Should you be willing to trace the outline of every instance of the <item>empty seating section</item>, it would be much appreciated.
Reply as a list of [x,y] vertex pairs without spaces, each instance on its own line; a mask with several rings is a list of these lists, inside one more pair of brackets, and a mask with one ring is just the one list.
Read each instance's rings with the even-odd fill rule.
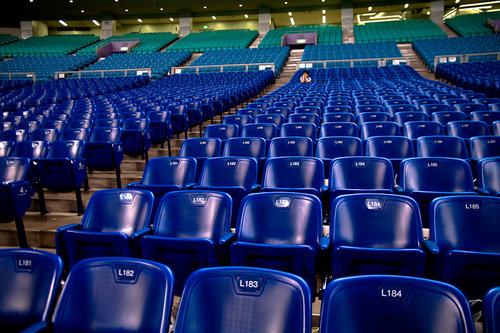
[[384,41],[394,41],[398,43],[403,43],[412,42],[413,40],[446,37],[446,33],[439,28],[432,20],[423,20],[409,19],[407,20],[392,22],[378,22],[361,25],[354,25],[354,34],[356,43]]
[[[432,72],[434,70],[434,57],[437,56],[454,55],[496,52],[500,52],[500,36],[496,35],[486,35],[484,36],[466,37],[444,38],[424,40],[417,40],[412,43],[415,51],[422,59]],[[498,58],[494,55],[490,55],[488,56],[471,56],[469,61],[476,61],[495,60]],[[452,61],[454,59],[448,59],[448,61]]]
[[266,47],[277,47],[282,46],[282,39],[283,35],[288,34],[298,33],[308,31],[317,31],[317,44],[321,45],[324,44],[330,45],[331,44],[342,44],[342,30],[340,26],[322,25],[306,25],[308,26],[290,27],[285,27],[278,29],[270,30],[259,44],[259,48]]
[[0,54],[4,57],[9,57],[37,55],[61,55],[70,54],[86,46],[96,42],[100,39],[93,35],[48,35],[43,37],[32,37],[14,42],[6,45],[0,46]]
[[[55,71],[76,71],[89,65],[97,60],[99,55],[95,54],[92,55],[47,55],[25,56],[19,56],[4,62],[0,62],[0,72],[7,73],[14,73],[18,72],[25,73],[35,72],[37,80],[53,80]],[[8,77],[1,75],[0,79],[8,79]]]
[[[140,53],[115,53],[101,61],[93,64],[84,70],[107,70],[130,69],[143,69],[150,68],[152,72],[152,77],[158,79],[170,72],[171,67],[178,66],[191,57],[191,53],[186,51],[181,52],[162,52]],[[118,72],[111,72],[105,73],[105,76],[124,76],[123,71]],[[85,73],[84,76],[101,76],[101,73]],[[144,72],[136,73],[129,71],[127,75],[140,75],[147,74]]]
[[451,28],[461,36],[474,36],[479,35],[490,34],[494,33],[493,29],[487,26],[486,23],[488,19],[496,20],[500,19],[500,13],[496,12],[488,12],[484,13],[464,15],[458,15],[452,18],[445,19],[445,24]]
[[[277,47],[275,48],[269,48],[261,49],[253,48],[239,49],[210,50],[205,52],[189,66],[205,66],[231,64],[274,63],[276,76],[281,70],[285,63],[290,51],[290,47]],[[233,67],[223,67],[223,71],[244,71],[246,66],[235,66]],[[200,68],[199,71],[221,72],[220,67],[216,67],[214,68]],[[260,70],[262,66],[248,66],[250,70]],[[188,73],[190,69],[184,69],[183,72]]]
[[15,36],[8,34],[0,34],[0,45],[3,45],[11,43],[18,40],[19,38]]
[[174,34],[167,32],[160,33],[129,33],[119,36],[113,36],[106,39],[99,43],[92,45],[88,46],[77,51],[77,54],[95,54],[98,46],[100,47],[104,46],[110,42],[121,40],[139,40],[140,44],[132,49],[131,48],[131,52],[136,53],[145,53],[154,52],[158,51],[179,37]]
[[171,51],[181,51],[185,50],[193,52],[202,52],[210,50],[225,49],[240,49],[248,47],[257,36],[258,32],[254,30],[241,29],[237,30],[204,31],[197,33],[191,33],[186,36],[168,48]]
[[[500,103],[500,86],[499,82],[500,68],[500,61],[495,61],[493,62],[487,62],[465,63],[460,64],[456,63],[448,63],[438,64],[436,71],[436,77],[447,80],[447,81],[464,89],[472,90],[483,95],[482,97],[472,98],[471,102],[475,102],[474,99],[479,99],[483,97],[496,98],[498,100],[493,100],[485,106],[485,109],[496,110],[488,105],[494,103]],[[496,51],[500,51],[500,48]],[[500,43],[500,38],[498,42]]]
[[[301,61],[304,62],[310,61],[331,60],[369,59],[378,58],[403,57],[395,42],[391,41],[384,42],[359,43],[351,44],[321,45],[306,45]],[[377,61],[367,61],[363,62],[354,62],[354,66],[370,66],[377,65]],[[342,63],[328,63],[326,67],[350,67],[350,62],[344,62]],[[323,68],[323,64],[313,64],[313,67],[318,67]]]

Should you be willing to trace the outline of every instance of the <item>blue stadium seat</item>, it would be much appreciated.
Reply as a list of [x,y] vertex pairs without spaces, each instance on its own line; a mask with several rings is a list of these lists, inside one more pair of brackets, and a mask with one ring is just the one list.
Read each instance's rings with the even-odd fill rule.
[[330,238],[332,249],[332,275],[334,279],[340,277],[354,275],[389,274],[396,275],[424,276],[426,257],[423,248],[423,236],[419,208],[416,202],[410,198],[392,194],[361,193],[346,195],[338,197],[333,201],[330,216]]
[[46,120],[42,125],[43,128],[48,129],[56,129],[59,131],[61,131],[67,126],[67,122],[63,120]]
[[361,124],[360,129],[360,136],[361,140],[365,140],[372,136],[400,136],[400,128],[398,124],[394,122],[384,121],[386,122],[368,122]]
[[491,135],[487,124],[481,121],[452,121],[447,124],[447,132],[449,136],[455,136],[463,138],[467,143],[471,137],[476,136],[484,136]]
[[121,139],[123,147],[123,153],[128,155],[135,156],[141,156],[147,163],[149,159],[148,152],[152,143],[151,138],[151,133],[149,129],[150,120],[146,118],[129,118],[124,121],[122,128]]
[[317,142],[316,146],[315,157],[322,159],[325,167],[325,176],[329,176],[329,170],[330,164],[332,159],[339,157],[350,156],[362,156],[362,144],[360,139],[356,137],[336,136],[331,137],[320,137]]
[[261,191],[267,192],[276,191],[289,191],[313,194],[322,199],[323,194],[329,189],[324,185],[324,166],[321,159],[313,157],[275,157],[267,160],[263,170]]
[[465,113],[456,111],[438,111],[432,113],[432,120],[440,123],[444,126],[446,126],[449,122],[456,121],[465,121],[466,117]]
[[237,111],[237,115],[248,115],[254,118],[258,115],[264,113],[262,109],[257,107],[246,107],[248,108],[240,109]]
[[239,213],[236,228],[236,241],[230,246],[231,264],[235,266],[249,266],[274,269],[284,271],[298,275],[305,279],[314,295],[316,288],[317,261],[322,249],[326,249],[327,239],[322,238],[322,208],[320,200],[315,196],[300,193],[288,192],[252,193],[243,199]]
[[307,156],[312,157],[314,149],[313,148],[314,145],[312,140],[307,137],[278,137],[272,139],[269,146],[268,153],[268,158],[278,157],[293,156]]
[[146,190],[150,191],[154,194],[155,200],[153,211],[153,216],[156,211],[156,208],[162,196],[167,193],[173,191],[177,191],[190,188],[194,186],[197,167],[196,159],[188,157],[158,157],[150,160],[146,165],[140,182],[128,183],[127,188]]
[[187,131],[189,128],[189,117],[187,112],[187,108],[185,105],[181,105],[177,104],[178,105],[168,105],[167,110],[171,112],[171,117],[170,117],[172,125],[173,134],[177,134],[177,138],[179,138],[179,133],[184,132],[185,138],[187,140]]
[[268,124],[250,124],[244,125],[241,133],[241,137],[258,137],[263,138],[267,140],[271,140],[273,138],[277,136],[278,130],[276,125],[267,123]]
[[476,167],[478,178],[478,187],[476,191],[483,195],[500,196],[500,157],[488,157],[480,160]]
[[385,112],[362,112],[364,113],[360,113],[357,117],[357,122],[359,126],[363,123],[368,122],[378,121],[377,122],[389,121],[387,122],[391,121],[391,117],[389,113]]
[[482,121],[486,123],[490,126],[496,121],[500,121],[500,112],[496,111],[475,111],[470,113],[470,116],[471,120],[476,121]]
[[[288,118],[292,112],[292,108],[291,107],[286,106],[282,106],[278,107],[273,106],[266,109],[265,114],[280,114],[284,116],[286,120]],[[293,107],[294,110],[296,108],[294,107]]]
[[0,222],[3,223],[14,221],[16,226],[18,237],[20,247],[24,248],[28,247],[24,226],[23,217],[31,204],[31,197],[32,193],[29,182],[27,179],[27,175],[30,163],[28,158],[22,157],[1,157],[0,162]]
[[433,104],[425,104],[420,106],[421,111],[422,111],[430,117],[431,117],[434,112],[442,112],[453,111],[453,110],[449,105],[443,104],[438,104],[437,102],[433,102]]
[[154,200],[154,195],[150,191],[130,189],[108,189],[95,192],[90,199],[80,224],[69,224],[56,230],[56,246],[57,252],[63,259],[66,265],[72,267],[79,261],[86,258],[95,257],[117,256],[128,257],[134,256],[133,246],[140,236],[148,232]]
[[453,105],[454,110],[457,111],[465,113],[466,115],[470,115],[471,113],[475,111],[479,111],[486,110],[486,108],[485,106],[481,104],[471,103],[460,103],[462,104],[457,104]]
[[32,121],[24,120],[19,123],[16,128],[19,129],[23,129],[27,130],[30,134],[35,130],[41,127],[41,124],[37,121]]
[[84,159],[85,142],[78,140],[63,140],[56,141],[51,144],[48,152],[46,158],[38,159],[37,164],[40,180],[40,186],[58,192],[69,192],[74,191],[76,196],[77,206],[77,211],[78,215],[83,214],[83,205],[80,188],[84,183],[87,178],[87,165],[85,157]]
[[311,291],[303,279],[295,275],[268,269],[245,267],[222,267],[202,269],[196,272],[188,279],[180,304],[176,322],[175,333],[213,332],[223,332],[228,331],[241,333],[272,332],[302,333],[311,331]]
[[383,106],[379,105],[359,105],[354,108],[354,113],[355,117],[358,117],[361,113],[370,112],[385,112],[385,108]]
[[406,111],[402,112],[398,112],[396,113],[394,118],[396,123],[402,127],[403,127],[405,123],[415,121],[419,121],[423,122],[428,120],[428,118],[426,114],[422,112],[416,111]]
[[162,197],[153,224],[152,231],[140,238],[140,247],[143,258],[162,263],[168,266],[173,270],[175,277],[175,295],[181,295],[187,277],[196,270],[201,268],[222,265],[226,263],[229,243],[234,234],[230,233],[231,209],[232,205],[230,196],[220,192],[204,190],[170,192]]
[[395,170],[398,170],[400,164],[403,159],[414,157],[414,147],[410,138],[403,136],[376,136],[367,138],[364,144],[365,146],[365,156],[387,157],[391,162]]
[[88,142],[85,145],[85,157],[90,173],[94,170],[103,171],[110,171],[114,170],[116,174],[117,187],[121,188],[120,166],[123,160],[123,152],[121,140],[121,128],[115,127],[96,127],[92,132]]
[[87,141],[90,136],[90,129],[88,128],[66,128],[61,131],[59,138],[57,139],[60,140],[74,140]]
[[500,261],[500,249],[497,241],[499,232],[498,215],[500,208],[500,198],[496,197],[476,196],[450,196],[434,199],[430,206],[430,239],[434,242],[435,266],[435,278],[451,284],[462,290],[469,299],[481,299],[488,289],[498,285]]
[[266,151],[266,140],[262,138],[256,137],[239,137],[237,138],[232,138],[227,141],[223,151],[223,156],[228,157],[254,157],[259,161],[267,156]]
[[355,123],[351,122],[329,122],[321,125],[319,132],[319,137],[321,138],[331,136],[347,136],[358,137],[358,128]]
[[478,160],[489,157],[500,157],[500,136],[474,136],[469,139],[471,159],[478,161]]
[[395,114],[399,112],[413,112],[417,111],[417,107],[413,105],[401,104],[397,105],[391,105],[386,108],[388,113],[392,116],[390,117],[395,117]]
[[209,158],[215,157],[219,157],[221,154],[221,140],[218,138],[190,138],[184,140],[180,148],[179,157],[194,157],[197,162],[197,166],[196,181],[199,177],[199,175],[204,162]]
[[[440,332],[445,333],[475,333],[474,322],[466,297],[459,290],[448,284],[415,277],[378,275],[380,276],[361,276],[338,279],[328,285],[322,301],[320,329],[319,333],[344,332],[358,333],[371,332],[393,332],[426,333]],[[359,315],[363,313],[363,320],[359,320]]]
[[280,133],[280,137],[308,137],[315,142],[317,135],[318,130],[316,125],[312,123],[287,123],[282,126]]
[[416,148],[418,157],[448,157],[464,159],[468,159],[469,157],[467,146],[465,142],[462,138],[457,137],[453,137],[442,135],[440,136],[428,136],[420,137],[417,141]]
[[10,156],[14,148],[15,142],[11,141],[0,140],[0,157],[6,157]]
[[257,160],[251,157],[215,157],[207,160],[204,164],[201,171],[199,182],[194,188],[199,190],[210,191],[218,191],[228,193],[232,199],[232,213],[231,226],[234,227],[236,223],[237,214],[239,210],[240,204],[243,197],[250,193],[257,191],[260,187],[259,183],[259,166]]
[[2,140],[15,142],[15,143],[24,141],[28,139],[29,133],[27,130],[23,129],[10,129],[12,130],[7,130],[2,133]]
[[352,107],[349,105],[329,105],[325,107],[324,112],[325,114],[332,113],[336,113],[340,112],[345,113],[353,113]]
[[85,128],[92,129],[93,127],[93,120],[89,119],[72,119],[69,124],[68,127],[69,128]]
[[94,128],[105,127],[121,127],[121,121],[118,119],[96,119]]
[[289,124],[290,123],[312,123],[319,127],[320,119],[320,118],[317,114],[313,113],[295,113],[291,115],[290,115],[288,119]]
[[475,194],[474,189],[473,178],[471,169],[468,163],[464,160],[456,158],[440,157],[417,157],[407,159],[402,161],[399,171],[399,180],[400,188],[396,188],[400,194],[408,195],[415,199],[419,205],[422,216],[423,226],[428,228],[428,208],[431,201],[435,198],[443,196],[458,195],[471,195]]
[[173,129],[172,124],[170,121],[171,114],[170,111],[160,110],[156,111],[151,111],[147,112],[146,117],[150,122],[149,128],[151,135],[151,140],[152,144],[160,144],[162,149],[164,147],[164,143],[167,142],[169,156],[171,156],[171,149],[170,140],[172,137]]
[[358,193],[393,193],[394,189],[394,175],[392,163],[388,159],[381,157],[374,157],[352,156],[350,157],[341,157],[333,159],[330,165],[329,184],[330,202],[340,195]]
[[142,259],[126,258],[96,258],[82,261],[75,265],[69,274],[51,321],[40,322],[32,326],[30,332],[47,332],[108,331],[168,332],[171,310],[173,299],[174,279],[172,271],[165,265]]
[[208,138],[219,138],[224,146],[226,141],[230,138],[239,136],[239,129],[238,125],[232,124],[216,124],[212,125],[208,125],[205,130],[203,137]]
[[354,122],[355,120],[354,116],[352,113],[342,112],[332,112],[330,113],[325,113],[323,116],[322,121],[323,123],[334,122]]
[[492,125],[492,129],[493,135],[500,136],[500,121],[494,121]]
[[0,323],[2,330],[10,332],[19,332],[38,322],[49,320],[58,293],[63,271],[63,263],[60,257],[52,253],[33,249],[1,249],[0,254],[0,282],[3,287],[0,297]]
[[428,136],[445,135],[444,129],[441,123],[433,121],[411,121],[405,123],[403,127],[404,135],[408,137],[413,140],[418,138],[422,136]]
[[489,290],[483,298],[482,303],[483,324],[483,329],[487,332],[499,332],[500,328],[499,317],[500,319],[499,305],[500,297],[499,299],[500,287],[494,287]]

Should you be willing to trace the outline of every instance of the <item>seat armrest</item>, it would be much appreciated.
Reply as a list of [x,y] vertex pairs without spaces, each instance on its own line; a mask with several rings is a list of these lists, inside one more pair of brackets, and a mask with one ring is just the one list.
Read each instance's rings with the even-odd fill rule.
[[430,240],[426,240],[423,244],[423,248],[425,252],[435,256],[439,254],[439,248],[436,243]]
[[323,236],[325,237],[321,237],[320,242],[320,249],[324,251],[325,251],[329,248],[330,244],[330,239],[331,238]]
[[235,234],[231,232],[229,232],[223,235],[223,236],[219,238],[219,245],[223,246],[224,245],[233,241],[235,237]]
[[394,192],[397,194],[404,194],[404,191],[402,187],[400,186],[395,186],[394,188]]
[[258,192],[261,187],[261,185],[259,184],[255,184],[250,187],[250,192]]

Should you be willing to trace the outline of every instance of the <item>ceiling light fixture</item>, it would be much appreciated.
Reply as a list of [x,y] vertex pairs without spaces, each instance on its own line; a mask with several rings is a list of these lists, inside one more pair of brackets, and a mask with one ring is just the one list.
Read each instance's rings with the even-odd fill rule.
[[288,12],[288,15],[291,16],[292,16],[292,12]]
[[456,4],[460,3],[460,0],[455,0],[455,3],[458,3]]
[[326,22],[326,17],[324,14],[322,17],[322,23],[325,24]]
[[69,0],[69,3],[73,3],[73,0]]
[[407,4],[406,2],[404,5],[404,8],[408,8],[409,6],[408,2]]
[[82,8],[81,13],[84,13],[86,11],[83,9]]
[[326,10],[324,8],[322,11],[322,14],[326,14]]
[[160,11],[163,11],[165,9],[162,7],[160,7]]
[[204,7],[202,8],[207,9],[207,6],[205,5],[202,6]]
[[129,10],[127,8],[123,11],[128,12]]
[[372,6],[369,6],[368,9],[368,11],[372,11],[373,10]]
[[322,0],[320,1],[324,3],[325,1],[326,0]]
[[142,23],[142,19],[140,18],[139,18],[136,20],[140,23]]
[[295,22],[293,17],[290,17],[290,21],[292,25],[295,25]]
[[62,25],[66,27],[67,26],[69,25],[64,21],[62,20],[57,21]]
[[247,18],[248,18],[248,14],[244,14],[244,17]]
[[212,19],[215,20],[216,20],[216,16],[212,16]]
[[242,5],[244,4],[240,3],[238,5],[240,8],[244,6]]
[[284,1],[284,4],[287,5],[288,3],[288,1]]
[[96,20],[95,19],[91,21],[97,26],[100,26],[100,23]]
[[174,21],[174,20],[171,16],[170,19],[169,17],[170,21]]

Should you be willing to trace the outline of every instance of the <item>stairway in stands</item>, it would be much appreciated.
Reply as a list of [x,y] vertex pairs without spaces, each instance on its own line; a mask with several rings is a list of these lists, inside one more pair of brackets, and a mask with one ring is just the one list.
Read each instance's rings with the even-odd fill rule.
[[435,75],[429,71],[429,70],[425,65],[421,59],[414,50],[411,43],[399,43],[397,45],[400,50],[403,57],[408,57],[410,60],[410,66],[414,68],[419,74],[426,78],[435,80]]
[[297,70],[297,66],[301,60],[304,50],[305,49],[292,49],[280,75],[276,79],[275,83],[269,87],[268,91],[272,91],[284,85],[289,82],[292,77]]

